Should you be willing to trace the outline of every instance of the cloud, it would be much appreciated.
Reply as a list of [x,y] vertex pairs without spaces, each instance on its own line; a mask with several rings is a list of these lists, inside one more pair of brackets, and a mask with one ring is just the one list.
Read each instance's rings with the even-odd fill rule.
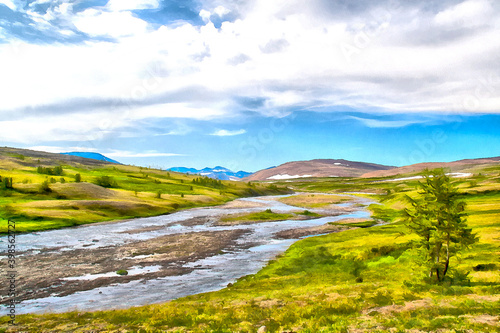
[[68,147],[52,146],[32,146],[25,149],[28,149],[53,153],[78,152],[92,152],[101,153],[108,157],[119,158],[119,157],[126,158],[137,158],[160,157],[166,157],[183,156],[187,156],[182,154],[168,153],[160,152],[153,150],[139,153],[135,152],[121,150],[105,149],[100,150],[96,148],[88,147],[66,146]]
[[491,1],[487,0],[467,0],[456,5],[449,7],[438,13],[434,18],[435,22],[440,25],[454,27],[468,25],[480,25],[484,24],[483,20],[491,14],[493,9]]
[[113,11],[133,10],[154,9],[158,8],[160,4],[159,0],[111,0],[107,3],[106,7]]
[[76,28],[80,31],[93,36],[108,36],[116,38],[127,36],[131,36],[136,34],[143,33],[147,30],[148,26],[147,22],[133,16],[131,12],[126,11],[108,12],[104,12],[93,9],[88,9],[82,13],[78,14],[73,21]]
[[14,1],[12,0],[0,0],[0,4],[2,4],[6,6],[12,10],[16,10],[16,5]]
[[75,152],[73,151],[80,152],[99,152],[98,149],[90,147],[82,147],[70,146],[66,147],[52,146],[32,146],[25,148],[27,149],[47,152],[54,153]]
[[185,156],[187,155],[170,153],[165,153],[153,151],[141,153],[137,153],[128,151],[124,151],[116,150],[109,152],[105,153],[106,156],[116,158],[122,157],[123,158],[138,158],[159,157],[170,157],[181,156]]
[[349,118],[357,120],[364,124],[366,126],[372,128],[397,128],[404,127],[417,124],[422,124],[428,122],[421,120],[385,120],[369,119],[351,116]]
[[214,132],[211,134],[209,135],[218,136],[234,136],[241,135],[246,133],[246,129],[245,131],[244,129],[231,131],[229,130],[225,130],[221,129],[223,130],[218,130]]
[[[0,79],[2,130],[0,139],[12,142],[39,142],[44,138],[79,141],[97,136],[129,136],[142,121],[168,118],[207,121],[230,118],[249,113],[277,117],[299,110],[330,112],[346,109],[363,111],[453,113],[500,113],[500,67],[498,63],[500,6],[488,0],[443,1],[430,4],[387,1],[359,1],[353,2],[318,0],[269,1],[265,0],[186,2],[186,12],[199,14],[198,21],[170,18],[166,24],[153,15],[167,15],[168,3],[155,0],[113,0],[104,5],[81,5],[54,1],[18,9],[13,1],[2,0],[11,10],[1,6],[12,15],[0,22],[1,32],[6,42],[0,45]],[[372,127],[406,127],[405,121],[366,120]],[[100,125],[103,121],[112,123],[103,130]]]

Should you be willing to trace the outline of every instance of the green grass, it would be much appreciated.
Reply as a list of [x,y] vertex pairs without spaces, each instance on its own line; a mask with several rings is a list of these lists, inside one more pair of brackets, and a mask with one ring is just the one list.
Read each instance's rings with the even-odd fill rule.
[[228,216],[221,219],[222,222],[244,222],[275,221],[281,221],[290,219],[294,218],[295,214],[281,213],[277,213],[273,212],[269,209],[261,212],[250,213],[242,215],[232,216]]
[[[0,325],[10,331],[53,332],[156,332],[160,331],[179,332],[256,332],[260,326],[265,326],[269,332],[500,332],[499,318],[500,314],[500,224],[500,196],[490,191],[491,187],[500,189],[500,185],[485,181],[472,188],[464,188],[464,199],[468,202],[469,224],[479,236],[479,243],[451,261],[454,271],[446,283],[430,284],[425,282],[426,273],[421,267],[419,253],[410,246],[414,236],[407,234],[406,227],[398,220],[398,211],[405,207],[404,195],[415,195],[414,187],[406,184],[376,183],[372,189],[370,180],[357,181],[356,187],[381,193],[372,197],[382,204],[369,207],[377,217],[391,224],[366,228],[362,228],[316,237],[307,238],[295,243],[283,254],[271,262],[257,274],[243,277],[230,287],[219,291],[186,297],[167,303],[134,308],[126,310],[18,316],[19,327],[8,329],[6,316],[0,320]],[[335,180],[335,191],[340,189],[342,180]],[[326,188],[327,181],[317,185]],[[349,184],[345,184],[344,189],[350,189]],[[310,182],[306,187],[315,188]]]
[[337,222],[329,222],[330,225],[336,225],[353,227],[366,228],[371,227],[377,224],[377,222],[375,221],[366,221],[362,222],[345,223]]
[[[40,185],[52,176],[37,173],[37,167],[21,167],[8,169],[10,165],[0,157],[0,167],[4,166],[4,170],[0,170],[0,176],[13,178],[13,189],[0,189],[0,219],[8,219],[16,221],[17,232],[30,232],[76,226],[82,224],[167,214],[182,209],[204,206],[218,205],[242,197],[290,193],[286,188],[256,184],[249,187],[246,183],[223,181],[218,188],[193,183],[195,176],[138,167],[121,165],[112,165],[91,167],[87,166],[63,165],[65,183],[61,183],[60,176],[55,177],[56,183],[49,183],[49,191],[40,191]],[[7,223],[0,223],[0,234],[7,233]],[[81,176],[81,182],[75,183],[75,176],[78,172]]]

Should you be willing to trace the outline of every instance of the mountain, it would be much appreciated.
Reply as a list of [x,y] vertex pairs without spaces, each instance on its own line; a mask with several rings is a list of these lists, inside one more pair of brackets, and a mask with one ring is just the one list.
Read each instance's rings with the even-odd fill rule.
[[369,163],[348,161],[341,159],[317,159],[309,161],[303,161],[289,162],[276,167],[259,171],[244,179],[250,181],[277,180],[303,178],[318,177],[358,177],[369,172],[392,169],[395,167]]
[[198,174],[202,176],[206,176],[210,178],[224,180],[231,180],[238,181],[242,179],[251,175],[252,173],[247,172],[243,171],[234,172],[226,168],[219,166],[212,168],[204,168],[200,170],[192,168],[180,167],[174,167],[167,170],[168,171],[184,173],[189,174]]
[[474,171],[475,168],[479,168],[491,165],[500,165],[500,157],[496,157],[492,158],[467,159],[451,162],[437,162],[421,163],[385,170],[381,170],[368,172],[362,175],[363,178],[382,177],[388,177],[403,174],[407,174],[420,172],[426,169],[445,168],[449,169],[453,172]]
[[99,153],[89,152],[68,152],[66,153],[60,153],[63,155],[67,155],[80,157],[97,160],[100,161],[104,161],[117,164],[121,164],[120,162],[116,161],[105,156]]

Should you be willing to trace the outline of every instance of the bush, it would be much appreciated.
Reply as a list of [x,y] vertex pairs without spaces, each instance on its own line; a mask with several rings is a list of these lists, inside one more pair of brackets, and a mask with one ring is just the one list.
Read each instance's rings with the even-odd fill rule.
[[42,182],[39,188],[39,192],[42,193],[49,193],[53,191],[50,188],[49,184],[47,180],[44,180],[46,181]]
[[81,182],[81,177],[80,173],[77,173],[75,176],[75,182]]
[[96,184],[103,187],[107,188],[116,187],[118,186],[116,181],[111,177],[107,176],[103,176],[96,178]]
[[126,270],[119,270],[115,273],[122,276],[128,275],[128,271]]

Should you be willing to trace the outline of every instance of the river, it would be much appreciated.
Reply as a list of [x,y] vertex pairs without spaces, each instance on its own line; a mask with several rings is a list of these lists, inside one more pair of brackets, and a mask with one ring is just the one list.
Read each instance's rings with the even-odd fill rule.
[[[338,205],[340,215],[306,220],[290,220],[239,225],[220,225],[215,222],[223,215],[255,212],[270,209],[274,212],[304,211],[304,208],[290,206],[276,200],[282,196],[265,197],[237,199],[229,205],[185,210],[169,215],[136,219],[114,223],[101,223],[50,231],[18,235],[16,245],[19,254],[20,270],[17,275],[29,281],[23,287],[26,294],[16,308],[18,314],[29,313],[65,312],[74,310],[87,311],[116,309],[164,302],[184,296],[219,290],[243,276],[256,273],[270,260],[285,250],[298,239],[279,239],[275,234],[287,230],[319,226],[346,218],[369,218],[369,213],[359,203],[367,205],[373,202],[359,197],[349,203]],[[194,248],[177,260],[162,260],[161,247],[156,247],[143,255],[127,256],[129,249],[146,244],[169,243],[172,237],[191,236],[178,246]],[[196,255],[196,240],[201,236],[220,235],[220,248],[202,255]],[[116,274],[116,263],[128,270],[128,276],[122,277]],[[0,246],[6,246],[6,237],[0,237]],[[21,274],[32,275],[33,281],[30,285],[29,278]],[[40,280],[48,280],[46,284],[40,284]],[[203,222],[195,223],[186,223],[194,220]],[[96,264],[87,262],[95,258]],[[222,242],[223,237],[227,237],[227,242]],[[37,287],[44,292],[38,293]]]

